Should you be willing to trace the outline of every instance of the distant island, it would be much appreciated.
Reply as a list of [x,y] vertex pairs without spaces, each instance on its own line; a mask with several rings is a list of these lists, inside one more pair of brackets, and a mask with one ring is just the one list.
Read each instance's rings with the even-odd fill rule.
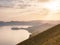
[[21,28],[15,27],[10,28],[13,30],[19,30]]

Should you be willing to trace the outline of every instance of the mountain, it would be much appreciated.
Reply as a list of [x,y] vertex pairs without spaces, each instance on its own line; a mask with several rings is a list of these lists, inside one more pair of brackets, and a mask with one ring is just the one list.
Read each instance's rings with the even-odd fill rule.
[[30,21],[10,21],[8,22],[0,21],[0,26],[8,26],[19,25],[31,25],[35,27],[40,26],[42,24],[48,23],[55,24],[59,24],[60,22],[60,21],[52,21],[40,20],[34,20]]
[[12,21],[8,22],[0,21],[0,26],[13,26],[18,25],[16,26],[23,25],[29,25],[33,26],[43,24],[42,21],[36,20],[32,20],[34,21]]
[[31,33],[31,37],[32,37],[44,31],[45,31],[50,28],[58,24],[55,24],[45,23],[43,24],[34,26],[26,28],[20,28],[26,30],[27,30]]
[[60,45],[60,24],[59,24],[55,26],[41,33],[40,33],[37,35],[26,40],[16,45]]

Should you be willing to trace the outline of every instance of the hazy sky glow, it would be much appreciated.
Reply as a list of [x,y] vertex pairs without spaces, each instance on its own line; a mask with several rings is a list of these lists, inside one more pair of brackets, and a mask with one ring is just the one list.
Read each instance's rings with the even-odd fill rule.
[[[60,20],[60,0],[0,0],[0,21],[25,21],[38,20]],[[0,27],[0,45],[2,43],[2,45],[6,45],[3,43],[15,44],[14,45],[17,43],[18,43],[28,38],[30,34],[29,32],[25,30],[21,30],[15,31],[11,30],[10,27],[6,26],[8,27],[2,27],[4,28]],[[21,36],[21,34],[22,34],[22,35]],[[2,41],[3,42],[1,42],[1,41]],[[11,43],[9,43],[9,42],[10,42]],[[7,45],[8,45],[9,44],[7,44]]]
[[[38,0],[31,0],[33,1],[27,0],[0,0],[1,4],[0,2],[0,7],[1,7],[0,10],[0,21],[5,21],[3,20],[7,21],[16,20],[20,21],[20,20],[24,21],[35,20],[60,20],[60,14],[57,14],[59,12],[60,13],[60,1],[58,0],[52,0],[48,2],[40,2],[42,1],[38,2]],[[1,5],[2,5],[3,6],[1,6]],[[54,17],[54,18],[53,19],[53,17]]]

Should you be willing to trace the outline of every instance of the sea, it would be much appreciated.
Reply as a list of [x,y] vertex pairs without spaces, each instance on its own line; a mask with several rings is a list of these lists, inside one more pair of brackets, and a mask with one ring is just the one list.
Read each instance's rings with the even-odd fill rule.
[[20,27],[27,28],[30,26],[0,26],[0,45],[15,45],[29,38],[29,37],[31,33],[28,32],[28,30],[21,29],[17,30],[19,29],[14,30],[10,29],[15,27],[22,28]]

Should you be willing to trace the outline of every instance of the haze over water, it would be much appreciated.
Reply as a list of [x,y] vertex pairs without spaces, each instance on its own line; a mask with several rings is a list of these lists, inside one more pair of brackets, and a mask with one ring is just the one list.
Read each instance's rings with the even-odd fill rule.
[[21,29],[19,30],[13,30],[10,28],[15,27],[24,27],[22,26],[3,26],[5,27],[0,27],[0,45],[16,45],[16,44],[25,40],[29,38],[30,33],[26,30]]
[[[28,21],[32,21],[32,20],[43,20],[46,21],[47,19],[48,21],[60,21],[60,0],[50,0],[50,1],[46,1],[45,2],[41,0],[0,0],[0,21],[10,22],[9,21],[27,21],[28,22]],[[16,27],[16,26],[3,26],[3,27],[0,27],[0,45],[16,45],[18,43],[26,39],[28,39],[30,34],[27,30],[22,30],[21,28],[20,30],[11,30],[12,27]],[[18,26],[17,26],[18,27]],[[20,27],[21,27],[21,26]]]

